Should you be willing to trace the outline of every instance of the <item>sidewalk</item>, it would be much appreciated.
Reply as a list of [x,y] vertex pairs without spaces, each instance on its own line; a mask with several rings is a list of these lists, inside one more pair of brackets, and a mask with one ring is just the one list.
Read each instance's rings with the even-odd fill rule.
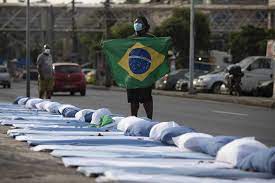
[[[201,100],[208,100],[213,101],[224,102],[240,104],[254,106],[264,107],[271,108],[275,108],[275,99],[271,98],[258,97],[242,96],[241,97],[226,95],[222,95],[206,93],[199,93],[191,95],[186,92],[172,91],[157,90],[153,90],[153,95],[159,95],[177,97],[189,98]],[[121,88],[113,86],[109,88],[104,87],[106,86],[87,85],[87,88],[93,89],[104,90],[108,90],[115,91],[124,92],[127,91],[123,88]]]

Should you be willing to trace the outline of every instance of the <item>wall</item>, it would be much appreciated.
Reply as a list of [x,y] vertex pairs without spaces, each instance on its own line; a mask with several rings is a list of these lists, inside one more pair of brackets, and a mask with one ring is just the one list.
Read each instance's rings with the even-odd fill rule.
[[275,6],[275,0],[269,0],[269,6]]

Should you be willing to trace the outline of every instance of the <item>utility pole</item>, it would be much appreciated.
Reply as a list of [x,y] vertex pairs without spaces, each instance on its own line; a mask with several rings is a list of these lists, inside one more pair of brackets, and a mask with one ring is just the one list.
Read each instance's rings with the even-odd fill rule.
[[30,35],[30,29],[29,20],[30,4],[30,0],[27,0],[26,15],[26,96],[29,97],[30,97],[30,37],[29,39]]
[[[110,36],[110,22],[111,14],[110,7],[111,9],[111,4],[110,0],[106,0],[104,3],[105,11],[105,39],[108,39]],[[111,72],[108,64],[105,61],[105,85],[106,87],[110,87],[112,84]]]
[[54,15],[54,9],[52,4],[50,7],[50,24],[49,28],[50,26],[49,37],[49,41],[52,49],[51,50],[51,54],[53,58],[53,61],[55,61],[55,56],[54,41],[54,26],[55,22]]
[[190,11],[190,41],[189,58],[189,74],[190,72],[189,81],[189,94],[194,94],[193,82],[194,70],[194,0],[191,0]]
[[75,19],[75,13],[76,15],[75,6],[75,0],[72,0],[72,22],[71,20],[72,26],[71,24],[72,28],[72,51],[73,55],[78,57],[78,42],[76,28],[77,30]]
[[273,61],[273,97],[275,100],[275,83],[274,85],[275,81],[275,61]]

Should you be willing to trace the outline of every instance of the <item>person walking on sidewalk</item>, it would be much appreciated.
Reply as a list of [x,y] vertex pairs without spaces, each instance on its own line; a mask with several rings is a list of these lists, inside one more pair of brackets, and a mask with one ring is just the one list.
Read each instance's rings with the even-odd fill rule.
[[[143,88],[127,89],[127,93],[128,103],[130,103],[131,107],[131,115],[133,116],[137,116],[139,108],[139,103],[143,103],[144,108],[146,112],[148,118],[152,119],[153,115],[153,107],[152,90],[152,86],[147,86],[149,87]],[[134,21],[134,25],[135,35],[131,37],[156,37],[148,32],[150,28],[150,26],[146,18],[142,16],[140,16]]]
[[37,67],[39,76],[38,78],[38,82],[39,98],[42,98],[51,99],[54,81],[53,74],[52,62],[53,63],[51,54],[50,53],[50,47],[47,45],[45,45],[44,44],[42,53],[38,56],[37,61]]

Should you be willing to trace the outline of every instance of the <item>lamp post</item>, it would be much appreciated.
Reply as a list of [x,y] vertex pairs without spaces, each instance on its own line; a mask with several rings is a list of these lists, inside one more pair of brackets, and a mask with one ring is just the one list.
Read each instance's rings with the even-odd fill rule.
[[29,97],[30,97],[30,37],[29,39],[30,35],[30,29],[29,20],[30,4],[30,0],[27,0],[26,13],[26,96]]
[[193,82],[194,68],[194,0],[191,0],[190,11],[190,41],[189,58],[189,70],[190,74],[189,81],[189,94],[194,94]]
[[72,0],[72,18],[71,16],[72,20],[72,51],[74,55],[74,56],[78,56],[78,42],[76,28],[77,30],[76,26],[75,15],[75,0]]
[[[105,14],[105,38],[108,39],[110,35],[110,12],[111,4],[111,0],[107,0],[104,2]],[[105,87],[109,88],[110,86],[111,88],[112,83],[111,72],[108,64],[105,64]]]

